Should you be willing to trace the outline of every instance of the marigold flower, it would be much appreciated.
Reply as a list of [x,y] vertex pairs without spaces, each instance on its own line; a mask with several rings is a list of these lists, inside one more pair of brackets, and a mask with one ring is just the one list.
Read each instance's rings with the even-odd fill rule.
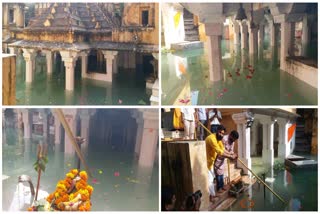
[[79,174],[78,173],[78,170],[76,169],[72,169],[70,172],[75,175]]
[[88,177],[86,172],[85,171],[81,171],[80,174],[81,179],[84,179],[82,180],[87,181]]

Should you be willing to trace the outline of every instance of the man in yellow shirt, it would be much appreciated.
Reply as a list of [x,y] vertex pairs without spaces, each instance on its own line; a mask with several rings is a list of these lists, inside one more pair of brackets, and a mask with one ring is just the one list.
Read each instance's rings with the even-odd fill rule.
[[224,147],[222,140],[226,130],[224,126],[220,125],[217,128],[217,132],[214,134],[209,135],[205,140],[206,145],[207,163],[208,171],[209,185],[210,201],[213,201],[216,196],[215,192],[214,179],[215,175],[213,167],[213,165],[217,156],[218,155],[219,155],[232,159],[236,158],[236,155],[225,150]]

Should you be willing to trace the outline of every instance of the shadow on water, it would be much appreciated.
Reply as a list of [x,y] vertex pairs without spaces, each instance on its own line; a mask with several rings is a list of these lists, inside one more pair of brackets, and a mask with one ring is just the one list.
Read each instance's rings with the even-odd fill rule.
[[25,83],[25,62],[22,55],[18,55],[17,60],[16,93],[17,104],[24,105],[78,105],[126,105],[141,104],[146,105],[150,104],[149,98],[151,94],[146,89],[144,78],[141,78],[140,72],[131,69],[119,69],[119,73],[117,75],[113,75],[113,83],[108,83],[101,81],[86,79],[81,79],[81,69],[76,66],[75,75],[74,92],[69,92],[65,90],[65,72],[59,61],[55,62],[53,68],[53,72],[50,76],[46,72],[46,64],[45,57],[40,56],[36,57],[36,65],[33,83],[29,84]]
[[[156,163],[151,169],[139,166],[132,153],[126,152],[116,151],[109,147],[101,145],[101,143],[90,143],[87,149],[83,148],[85,159],[94,177],[87,182],[95,188],[91,199],[92,203],[92,211],[120,210],[125,211],[133,210],[138,211],[154,211],[158,210],[158,167]],[[30,140],[24,139],[18,133],[17,129],[7,128],[4,130],[2,151],[3,161],[3,179],[2,183],[3,187],[2,203],[4,211],[12,211],[12,203],[17,187],[19,175],[25,174],[31,176],[34,186],[36,183],[37,173],[33,168],[33,164],[36,159],[37,143],[48,143],[49,147],[48,152],[48,157],[49,161],[47,165],[46,170],[42,175],[40,189],[50,193],[55,190],[56,184],[59,180],[64,179],[66,173],[71,169],[77,167],[78,158],[74,155],[68,155],[64,153],[64,144],[54,144],[52,137],[45,139],[41,136],[34,135]]]
[[206,51],[205,49],[191,50],[181,52],[167,53],[162,53],[162,100],[163,104],[168,105],[176,104],[181,105],[185,104],[185,100],[190,100],[189,104],[198,105],[209,105],[213,104],[224,105],[241,105],[245,104],[256,105],[273,105],[277,104],[284,105],[312,105],[317,104],[317,89],[310,86],[304,82],[287,73],[279,69],[279,64],[276,50],[264,50],[263,57],[249,57],[247,53],[236,52],[231,53],[227,45],[222,45],[223,61],[223,80],[215,82],[209,81],[209,68]]

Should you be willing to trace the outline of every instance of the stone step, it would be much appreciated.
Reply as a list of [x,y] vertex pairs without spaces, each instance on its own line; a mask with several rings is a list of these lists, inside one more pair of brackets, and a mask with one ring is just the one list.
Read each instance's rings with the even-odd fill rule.
[[174,43],[176,44],[171,44],[171,49],[176,50],[187,50],[203,48],[203,43],[199,41],[184,41],[186,42]]
[[191,30],[195,30],[197,28],[192,24],[190,24],[186,25],[185,23],[184,29],[185,27],[185,31]]
[[199,37],[197,36],[188,36],[184,38],[186,39],[184,40],[191,42],[199,41]]

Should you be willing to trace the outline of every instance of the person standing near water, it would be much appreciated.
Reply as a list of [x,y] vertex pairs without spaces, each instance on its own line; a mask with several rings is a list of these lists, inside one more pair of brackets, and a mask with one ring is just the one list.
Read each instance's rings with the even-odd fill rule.
[[216,133],[217,129],[218,126],[220,125],[222,118],[221,112],[215,108],[213,108],[208,111],[208,117],[207,115],[208,121],[210,124],[210,130],[212,133]]
[[206,147],[207,163],[208,173],[209,189],[210,197],[210,201],[213,201],[216,196],[215,188],[214,183],[215,174],[214,171],[214,163],[218,155],[222,155],[228,158],[234,158],[233,154],[230,153],[224,149],[224,146],[222,140],[224,136],[226,130],[224,126],[220,124],[217,128],[217,132],[210,135],[205,139]]

